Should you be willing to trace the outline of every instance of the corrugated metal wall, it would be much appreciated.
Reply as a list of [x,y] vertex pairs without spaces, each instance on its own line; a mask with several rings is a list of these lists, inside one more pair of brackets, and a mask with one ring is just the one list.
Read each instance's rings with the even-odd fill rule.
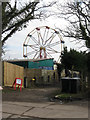
[[53,59],[45,59],[47,60],[42,60],[34,62],[28,61],[28,68],[32,69],[33,68],[40,69],[38,68],[42,69],[53,70],[54,62],[53,64]]

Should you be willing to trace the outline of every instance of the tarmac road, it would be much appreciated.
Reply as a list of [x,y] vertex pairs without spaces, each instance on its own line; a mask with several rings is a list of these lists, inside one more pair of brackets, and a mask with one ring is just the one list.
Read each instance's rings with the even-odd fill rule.
[[9,120],[13,118],[13,119],[17,119],[18,117],[18,120],[22,118],[24,119],[35,120],[45,120],[43,119],[52,120],[59,120],[61,118],[65,118],[65,119],[69,118],[69,120],[70,120],[70,118],[88,118],[88,101],[84,100],[75,102],[75,101],[70,103],[64,104],[59,103],[61,102],[50,102],[48,98],[48,96],[52,96],[56,91],[60,91],[59,90],[58,88],[52,88],[30,89],[23,90],[22,92],[18,91],[13,91],[10,89],[9,91],[7,87],[7,92],[5,91],[3,92],[2,111],[3,115],[2,113],[3,120],[5,118],[9,119]]
[[54,96],[57,92],[57,94],[60,93],[60,88],[56,88],[50,87],[52,88],[38,88],[30,89],[26,88],[22,89],[21,93],[20,90],[15,90],[11,88],[4,88],[2,94],[2,100],[5,101],[11,101],[16,102],[14,101],[23,102],[49,102],[49,97]]

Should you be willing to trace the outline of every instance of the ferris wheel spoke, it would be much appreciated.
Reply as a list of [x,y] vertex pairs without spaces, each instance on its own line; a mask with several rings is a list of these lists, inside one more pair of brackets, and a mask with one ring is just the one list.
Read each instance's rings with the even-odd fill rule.
[[[34,47],[31,47],[33,49],[36,51],[39,49]],[[29,46],[30,47],[30,46]]]
[[48,46],[50,44],[56,35],[52,35],[52,36],[49,40],[49,42],[45,45]]
[[42,42],[42,46],[44,41],[41,34],[41,31],[39,34]]
[[25,46],[36,47],[38,46],[38,44],[30,45],[29,43],[28,45],[24,44]]
[[35,38],[35,36],[34,38],[31,34],[30,37],[34,43],[38,44],[39,45],[37,40]]
[[[27,55],[28,55],[31,54],[29,55],[35,54],[35,51],[31,51],[33,52],[28,52]],[[39,51],[38,50],[38,52],[39,52]]]
[[32,46],[30,45],[28,46],[36,51],[38,50],[38,47]]
[[33,37],[31,37],[34,42],[39,45],[37,39],[36,41],[35,37],[31,36]]
[[38,40],[39,45],[41,45],[40,40],[40,36],[38,31],[37,30]]
[[38,50],[39,46],[37,44],[35,45],[26,45],[32,48],[37,48]]
[[[25,40],[24,45],[25,43],[27,44],[28,44],[28,43],[30,39],[28,39],[28,41],[27,38],[29,37],[30,38],[31,38],[31,36],[35,33],[35,29],[33,30],[28,34]],[[27,41],[28,42],[26,43],[26,41],[26,39]]]
[[33,58],[34,60],[39,51],[37,51]]
[[46,33],[46,28],[43,35],[43,40],[44,40]]
[[49,51],[52,51],[54,53],[60,53],[60,52],[50,47],[46,49]]
[[[46,42],[45,40],[47,40],[49,32],[49,28],[47,28],[48,30],[45,29],[44,35],[43,36],[43,40]],[[43,45],[45,44],[47,43],[43,43]]]
[[57,54],[60,54],[62,52],[60,52],[48,51],[49,54],[55,54],[53,55]]
[[56,33],[54,33],[45,41],[44,45],[46,45],[46,44],[50,39],[51,41],[51,39],[54,35]]
[[44,47],[50,47],[48,46],[53,47],[57,45],[60,44],[60,41],[56,42],[55,42],[51,44],[49,44],[46,46]]
[[35,50],[36,52],[39,48],[40,47],[36,44],[32,45],[26,45],[24,46],[29,47]]
[[48,50],[50,54],[60,53],[60,52],[52,50]]
[[39,43],[40,41],[41,39],[41,43],[40,44],[44,45],[43,44],[44,41],[40,31],[38,33]]
[[52,58],[53,58],[51,54],[48,52],[45,53]]
[[37,54],[39,55],[35,58],[38,59],[40,58],[40,54]]

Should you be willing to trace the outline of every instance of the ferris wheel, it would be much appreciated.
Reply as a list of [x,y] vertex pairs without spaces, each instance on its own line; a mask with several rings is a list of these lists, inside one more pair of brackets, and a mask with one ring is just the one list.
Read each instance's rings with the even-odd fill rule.
[[42,27],[38,27],[32,30],[27,36],[23,44],[23,57],[33,59],[51,58],[54,58],[57,62],[60,58],[60,56],[63,49],[63,46],[64,42],[59,32],[56,30],[47,26],[40,26]]

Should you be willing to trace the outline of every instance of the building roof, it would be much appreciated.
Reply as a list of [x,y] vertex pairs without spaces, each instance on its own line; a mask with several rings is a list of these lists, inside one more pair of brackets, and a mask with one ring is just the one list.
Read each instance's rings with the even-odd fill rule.
[[3,61],[9,62],[13,62],[26,61],[33,61],[31,62],[37,61],[48,60],[52,59],[53,60],[55,58],[44,58],[40,59],[16,59],[4,60]]

